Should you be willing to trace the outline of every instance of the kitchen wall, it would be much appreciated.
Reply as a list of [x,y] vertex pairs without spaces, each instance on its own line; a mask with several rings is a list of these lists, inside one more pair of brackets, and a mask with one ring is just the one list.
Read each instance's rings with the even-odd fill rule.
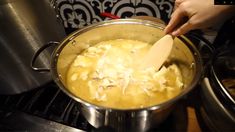
[[153,16],[161,19],[166,22],[168,22],[171,14],[173,10],[174,2],[174,0],[56,0],[56,5],[58,10],[58,14],[62,20],[62,22],[65,28],[67,34],[68,34],[77,29],[79,29],[83,27],[97,22],[109,19],[104,17],[100,16],[100,13],[105,12],[111,13],[118,16],[122,18],[128,18],[134,16],[138,16],[142,15]]

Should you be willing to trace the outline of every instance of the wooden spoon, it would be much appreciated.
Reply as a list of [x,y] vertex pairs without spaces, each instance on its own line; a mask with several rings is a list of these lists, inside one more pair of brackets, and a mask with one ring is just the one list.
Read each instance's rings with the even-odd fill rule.
[[166,35],[159,40],[153,44],[153,45],[144,57],[143,62],[141,65],[141,68],[145,68],[154,67],[158,71],[163,64],[169,56],[171,52],[173,45],[173,37],[170,35]]

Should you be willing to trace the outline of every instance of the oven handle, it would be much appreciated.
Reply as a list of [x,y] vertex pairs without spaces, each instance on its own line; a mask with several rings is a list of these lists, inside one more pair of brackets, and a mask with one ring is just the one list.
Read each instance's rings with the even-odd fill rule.
[[50,42],[49,42],[45,45],[44,45],[36,51],[36,52],[33,56],[31,62],[31,67],[34,71],[41,72],[50,72],[50,69],[48,68],[40,68],[35,66],[35,63],[39,55],[46,49],[52,46],[56,46],[59,45],[59,42],[52,41]]

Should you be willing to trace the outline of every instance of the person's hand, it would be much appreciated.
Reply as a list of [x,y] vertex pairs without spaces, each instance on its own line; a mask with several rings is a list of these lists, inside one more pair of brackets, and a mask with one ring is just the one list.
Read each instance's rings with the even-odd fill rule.
[[171,18],[168,24],[164,30],[165,34],[171,34],[174,36],[178,36],[186,33],[191,30],[196,29],[202,29],[207,28],[220,24],[226,20],[230,17],[235,14],[235,6],[218,5],[214,5],[214,1],[212,0],[175,0],[175,10],[171,16]]

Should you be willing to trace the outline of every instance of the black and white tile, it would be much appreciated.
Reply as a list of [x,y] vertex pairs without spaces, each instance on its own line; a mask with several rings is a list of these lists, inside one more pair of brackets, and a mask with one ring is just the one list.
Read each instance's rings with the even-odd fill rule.
[[174,0],[56,0],[56,6],[58,9],[59,16],[61,17],[63,24],[65,29],[68,34],[75,30],[79,29],[85,26],[101,21],[109,19],[104,17],[100,16],[100,13],[105,12],[107,12],[118,16],[122,18],[128,18],[134,16],[138,16],[142,15],[153,16],[161,19],[166,22],[168,21],[173,10],[174,2]]

